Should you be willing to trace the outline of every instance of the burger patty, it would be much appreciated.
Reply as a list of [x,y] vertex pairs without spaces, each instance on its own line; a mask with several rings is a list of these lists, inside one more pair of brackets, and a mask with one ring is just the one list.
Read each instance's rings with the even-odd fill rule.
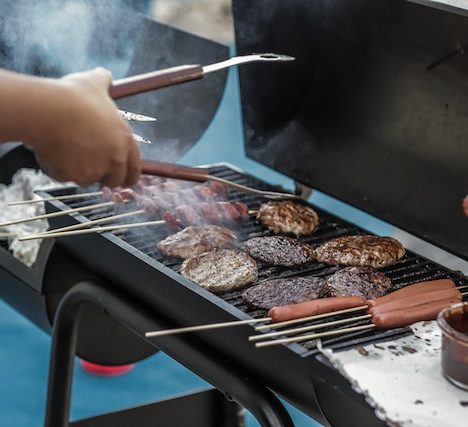
[[180,273],[190,279],[204,288],[215,293],[220,293],[230,291],[241,288],[256,280],[258,271],[256,262],[245,252],[228,249],[217,249],[197,256],[186,259],[182,264]]
[[236,234],[228,228],[212,225],[205,225],[203,226],[190,226],[170,236],[158,243],[157,247],[167,256],[179,257],[184,259],[217,249],[221,249],[233,247],[237,238]]
[[383,273],[375,270],[369,267],[346,267],[329,277],[325,282],[325,291],[326,296],[334,297],[341,296],[360,296],[366,299],[371,299],[379,297],[385,294],[390,290],[392,280]]
[[347,236],[336,238],[325,243],[315,249],[317,261],[331,265],[347,265],[381,267],[386,266],[395,262],[403,257],[405,253],[405,249],[400,242],[390,237],[383,237],[368,235]]
[[257,215],[258,220],[269,229],[276,233],[284,233],[293,234],[297,236],[312,234],[318,226],[319,220],[317,213],[310,207],[306,206],[290,201],[276,201],[266,203],[261,205]]
[[292,278],[267,280],[242,292],[242,297],[245,303],[254,308],[269,309],[273,307],[303,302],[308,300],[320,298],[325,296],[325,288],[323,279],[315,277],[296,277]]
[[258,237],[250,239],[244,243],[243,248],[253,257],[260,261],[270,265],[283,266],[289,266],[287,267],[297,266],[309,263],[315,261],[315,251],[311,246],[297,239],[281,236],[270,236],[266,237]]

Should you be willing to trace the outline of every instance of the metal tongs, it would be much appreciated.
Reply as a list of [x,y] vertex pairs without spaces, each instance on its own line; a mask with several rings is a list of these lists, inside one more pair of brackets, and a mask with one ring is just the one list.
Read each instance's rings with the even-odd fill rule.
[[296,199],[300,197],[294,194],[265,190],[261,190],[236,183],[210,174],[209,170],[207,168],[199,167],[193,167],[177,164],[163,162],[150,160],[141,160],[141,172],[145,174],[189,181],[198,182],[216,181],[242,192],[254,194],[273,200]]
[[117,99],[186,82],[203,78],[207,74],[237,65],[255,62],[280,62],[293,61],[295,58],[291,56],[272,53],[261,53],[235,57],[229,59],[224,61],[205,66],[199,65],[184,65],[137,75],[128,77],[114,81],[110,87],[109,91],[110,95],[113,99]]

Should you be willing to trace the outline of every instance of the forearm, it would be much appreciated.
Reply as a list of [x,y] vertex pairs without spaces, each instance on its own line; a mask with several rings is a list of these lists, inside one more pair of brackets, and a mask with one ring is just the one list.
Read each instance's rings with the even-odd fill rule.
[[60,108],[60,103],[63,102],[62,89],[57,80],[36,77],[0,70],[0,142],[13,141],[22,141],[32,144],[41,133],[47,131],[47,127],[51,125],[54,113]]

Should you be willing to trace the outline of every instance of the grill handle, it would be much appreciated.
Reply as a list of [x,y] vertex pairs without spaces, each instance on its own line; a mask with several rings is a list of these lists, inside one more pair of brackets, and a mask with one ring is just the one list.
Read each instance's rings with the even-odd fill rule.
[[110,96],[114,99],[118,99],[129,96],[190,81],[203,78],[204,73],[202,65],[183,65],[170,68],[132,76],[117,80],[114,80],[109,89]]
[[200,182],[204,182],[208,180],[209,173],[207,169],[203,168],[198,168],[151,160],[141,160],[141,173],[157,176]]

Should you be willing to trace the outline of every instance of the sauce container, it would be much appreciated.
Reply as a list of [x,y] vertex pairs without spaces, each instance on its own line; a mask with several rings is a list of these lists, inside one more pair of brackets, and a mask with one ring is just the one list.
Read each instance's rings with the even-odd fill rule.
[[442,348],[441,352],[442,362],[442,371],[445,377],[453,384],[465,390],[468,390],[468,302],[453,305],[442,310],[439,314],[437,320],[438,324],[442,331]]

